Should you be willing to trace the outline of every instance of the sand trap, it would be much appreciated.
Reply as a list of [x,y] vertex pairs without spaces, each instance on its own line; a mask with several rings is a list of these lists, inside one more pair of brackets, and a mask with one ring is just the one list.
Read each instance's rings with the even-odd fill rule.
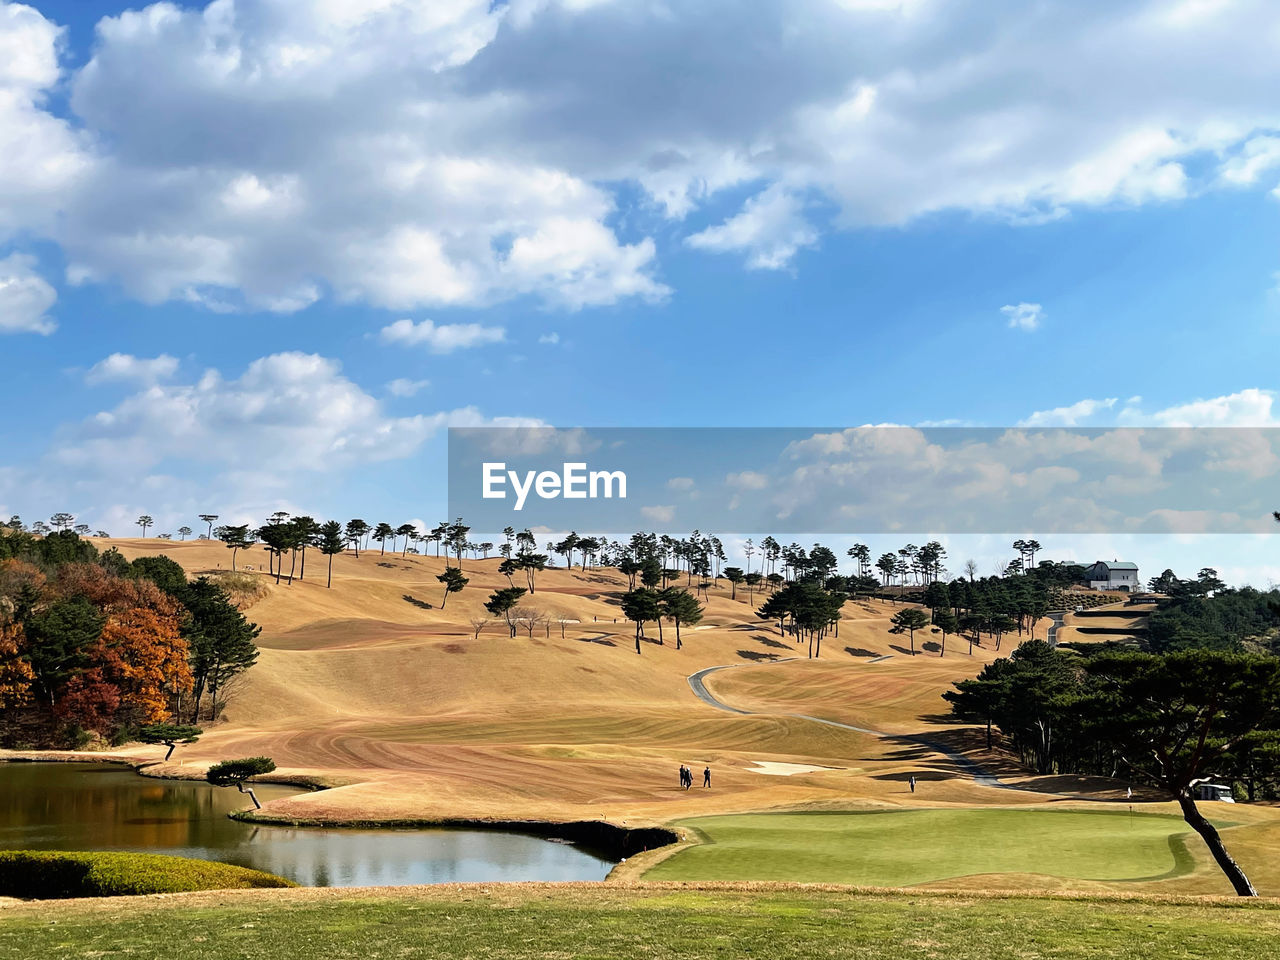
[[746,768],[751,772],[774,776],[790,776],[803,773],[838,770],[842,768],[770,761],[754,761],[753,766]]

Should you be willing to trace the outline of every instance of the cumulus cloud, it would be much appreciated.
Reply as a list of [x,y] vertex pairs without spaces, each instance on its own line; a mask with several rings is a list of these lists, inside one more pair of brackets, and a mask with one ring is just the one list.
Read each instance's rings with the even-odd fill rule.
[[1142,410],[1142,397],[1132,396],[1122,403],[1115,398],[1085,399],[1069,405],[1035,412],[1017,423],[1021,427],[1068,427],[1094,425],[1115,425],[1133,427],[1280,427],[1280,418],[1275,411],[1276,391],[1248,387],[1235,393],[1180,403],[1154,410]]
[[1144,413],[1133,407],[1122,412],[1120,423],[1133,426],[1190,427],[1280,427],[1280,419],[1274,411],[1276,391],[1248,388],[1232,394],[1178,404],[1150,413]]
[[416,323],[407,319],[401,319],[383,328],[379,334],[383,342],[415,346],[424,344],[432,353],[443,354],[484,344],[502,342],[505,338],[505,329],[501,327],[489,327],[475,323],[435,325],[430,319]]
[[728,474],[725,479],[729,486],[745,490],[763,490],[769,485],[769,477],[757,471],[745,470]]
[[57,324],[46,314],[57,300],[57,291],[37,272],[34,258],[20,254],[13,254],[0,260],[0,334],[29,332],[47,335],[56,330]]
[[180,362],[174,357],[164,354],[154,358],[142,358],[120,353],[114,353],[95,364],[87,373],[85,379],[91,385],[117,381],[134,382],[148,384],[171,378],[177,371]]
[[1069,405],[1034,412],[1017,423],[1021,427],[1069,427],[1082,426],[1102,413],[1114,409],[1117,402],[1116,398],[1085,399]]
[[[59,64],[60,28],[30,6],[0,0],[0,237],[26,230],[61,243],[73,282],[114,281],[145,302],[184,299],[216,309],[298,310],[325,296],[405,310],[438,305],[475,306],[525,296],[564,309],[666,297],[654,241],[623,208],[637,187],[662,215],[679,221],[732,187],[750,195],[720,223],[686,234],[692,248],[741,253],[753,269],[785,268],[826,229],[904,224],[955,209],[1029,224],[1069,214],[1072,208],[1160,203],[1219,186],[1276,186],[1276,116],[1271,93],[1280,77],[1274,46],[1280,11],[1271,0],[1027,4],[1009,0],[857,0],[663,5],[641,0],[459,0],[430,4],[412,0],[214,0],[201,8],[161,3],[101,20],[88,64]],[[46,96],[65,82],[74,123],[49,111]],[[824,210],[821,223],[806,213],[810,202]]]
[[368,477],[367,465],[413,459],[447,427],[538,426],[536,419],[488,415],[472,405],[398,417],[346,375],[337,360],[309,353],[287,352],[261,357],[237,372],[211,369],[185,377],[179,369],[165,382],[146,382],[148,375],[167,373],[166,359],[110,358],[98,367],[118,377],[133,376],[132,387],[121,400],[55,430],[46,453],[0,469],[0,500],[28,512],[66,509],[92,516],[92,523],[117,533],[132,529],[132,520],[145,511],[172,527],[212,508],[228,522],[257,522],[276,509],[314,513],[337,509]]
[[65,466],[104,472],[154,473],[168,464],[209,466],[222,473],[258,477],[333,472],[360,464],[408,457],[440,429],[451,426],[517,425],[525,421],[486,417],[473,407],[402,417],[388,416],[375,398],[342,374],[338,361],[313,354],[286,351],[257,359],[233,380],[212,368],[193,381],[147,385],[121,402],[63,430],[51,459]]
[[539,335],[538,341],[540,344],[549,345],[556,345],[560,343],[560,335],[555,331]]
[[746,202],[742,211],[720,224],[689,236],[685,241],[690,247],[716,252],[746,252],[747,266],[753,269],[781,269],[787,267],[800,249],[815,246],[818,240],[818,231],[805,219],[799,198],[778,187],[772,187]]
[[1001,307],[1001,312],[1007,319],[1009,328],[1031,331],[1038,328],[1043,318],[1043,309],[1041,304],[1021,302],[1015,305],[1006,305]]
[[70,124],[48,112],[46,98],[62,77],[57,55],[64,31],[41,15],[33,6],[0,1],[0,239],[27,229],[47,233],[53,229],[66,193],[78,184],[90,161],[90,155]]
[[386,385],[387,392],[394,396],[404,398],[413,396],[430,385],[430,380],[415,380],[407,378],[396,378]]
[[1268,135],[1255,137],[1246,142],[1237,154],[1222,164],[1220,172],[1222,180],[1234,185],[1249,186],[1258,181],[1261,176],[1280,165],[1280,137]]
[[645,519],[656,524],[669,524],[673,522],[675,514],[675,510],[674,506],[666,505],[641,506],[640,513]]

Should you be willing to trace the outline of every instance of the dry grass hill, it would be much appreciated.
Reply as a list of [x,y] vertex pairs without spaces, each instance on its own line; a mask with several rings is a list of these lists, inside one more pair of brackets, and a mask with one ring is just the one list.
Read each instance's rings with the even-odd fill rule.
[[[223,719],[154,774],[198,777],[216,759],[259,754],[273,756],[283,774],[333,786],[267,803],[263,814],[289,820],[603,820],[635,827],[713,814],[761,811],[995,807],[1089,808],[1124,797],[1122,782],[1033,776],[984,751],[981,731],[948,722],[940,693],[1018,643],[1006,636],[1001,652],[951,637],[944,656],[928,629],[916,633],[917,656],[910,656],[907,637],[890,632],[890,617],[901,605],[878,601],[848,602],[837,637],[827,637],[819,660],[754,616],[754,605],[713,590],[701,626],[686,630],[679,652],[669,625],[662,646],[652,636],[639,656],[614,598],[627,586],[616,570],[553,569],[540,574],[528,605],[551,617],[550,625],[510,638],[504,623],[491,621],[476,637],[472,625],[491,591],[506,584],[494,560],[464,562],[469,584],[441,610],[443,559],[366,551],[334,558],[332,589],[326,588],[324,557],[309,554],[306,580],[277,584],[265,572],[265,553],[256,549],[239,557],[264,588],[247,612],[262,627],[260,660],[236,690]],[[1259,884],[1280,890],[1280,820],[1269,807],[1237,805],[1231,812],[1233,849],[1245,855]],[[126,557],[165,553],[193,574],[228,571],[232,555],[220,543],[112,540]],[[1201,845],[1191,844],[1194,874],[1176,879],[1179,892],[1221,892],[1224,882]],[[1010,874],[958,878],[949,885],[1055,887],[1052,877]],[[713,769],[714,790],[679,790],[677,766]],[[718,665],[704,681],[711,695],[749,714],[719,710],[694,696],[687,677]],[[979,780],[955,762],[961,752],[1004,782]],[[121,754],[154,762],[164,748],[134,745]],[[876,732],[926,737],[925,743],[883,738]],[[1147,809],[1173,812],[1172,805],[1150,804]]]
[[[853,798],[886,805],[907,801],[906,777],[937,781],[934,802],[978,803],[1044,799],[977,785],[940,754],[786,715],[801,712],[875,730],[924,733],[952,743],[966,732],[941,722],[941,692],[998,654],[951,638],[944,657],[927,631],[917,632],[918,657],[910,657],[906,637],[889,633],[889,618],[900,605],[871,601],[847,604],[838,638],[827,637],[820,661],[805,661],[805,649],[757,620],[744,595],[730,601],[727,588],[712,592],[701,626],[683,631],[684,648],[677,652],[670,624],[662,646],[651,637],[637,657],[632,632],[613,598],[627,586],[616,570],[547,570],[526,605],[550,616],[551,624],[510,639],[503,623],[492,621],[475,638],[472,624],[492,590],[507,584],[494,559],[463,564],[470,583],[440,610],[442,559],[367,551],[335,557],[332,589],[325,588],[325,558],[309,554],[307,579],[278,585],[262,569],[266,555],[257,549],[239,558],[267,588],[249,614],[262,628],[260,662],[247,674],[220,723],[174,758],[191,768],[231,755],[270,754],[283,770],[348,785],[272,804],[281,816],[345,819],[435,817],[664,819],[713,812],[846,804]],[[229,569],[232,555],[220,543],[112,540],[128,558],[165,552],[192,574]],[[752,717],[718,710],[695,698],[685,678],[696,671],[717,665],[739,665],[707,678],[707,689],[737,706],[770,714]],[[678,791],[675,769],[681,762],[714,770],[714,791]],[[821,772],[776,775],[793,768],[760,764],[822,766]]]

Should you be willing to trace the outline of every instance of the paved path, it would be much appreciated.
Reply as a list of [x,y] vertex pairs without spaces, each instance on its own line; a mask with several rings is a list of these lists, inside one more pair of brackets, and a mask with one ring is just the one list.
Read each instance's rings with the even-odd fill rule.
[[[893,734],[802,714],[782,714],[783,715],[872,736],[889,741],[927,748],[943,756],[965,774],[972,777],[978,785],[1010,789],[1018,789],[988,773],[967,757],[952,750],[943,744],[922,735]],[[719,710],[740,715],[771,715],[734,707],[716,698],[705,686],[704,678],[710,674],[720,671],[739,667],[745,664],[732,664],[711,667],[699,671],[687,678],[692,691],[703,702]],[[769,662],[775,663],[787,662],[798,659],[793,657]]]
[[1064,626],[1064,618],[1067,611],[1051,611],[1046,614],[1052,622],[1048,630],[1047,639],[1048,646],[1055,649],[1058,645],[1057,632],[1060,627]]

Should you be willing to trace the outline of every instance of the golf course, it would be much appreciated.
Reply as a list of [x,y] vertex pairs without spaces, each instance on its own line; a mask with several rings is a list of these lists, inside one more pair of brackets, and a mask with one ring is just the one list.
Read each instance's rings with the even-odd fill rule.
[[[534,624],[511,631],[483,611],[485,598],[508,583],[495,559],[463,561],[467,584],[440,610],[445,559],[373,549],[333,556],[331,587],[321,557],[309,557],[305,579],[275,581],[258,550],[239,553],[238,582],[250,584],[240,605],[261,628],[259,662],[241,678],[220,720],[166,761],[164,746],[133,744],[94,753],[7,751],[7,759],[111,759],[135,764],[148,777],[202,779],[210,764],[236,756],[269,756],[278,767],[266,780],[323,787],[277,796],[246,816],[257,822],[323,826],[608,824],[623,831],[660,827],[675,833],[680,842],[632,852],[610,875],[611,883],[761,881],[948,890],[1081,891],[1169,896],[1230,894],[1231,888],[1173,804],[1128,782],[1098,777],[1034,776],[998,749],[986,750],[983,728],[954,722],[940,695],[1015,646],[951,641],[944,652],[926,630],[916,632],[916,655],[890,622],[904,603],[851,599],[817,657],[754,613],[760,599],[720,581],[709,592],[700,624],[685,628],[679,650],[669,625],[661,644],[652,626],[636,655],[633,626],[619,612],[627,578],[613,568],[547,568],[526,603]],[[1206,811],[1263,895],[1280,893],[1280,818],[1269,804],[1212,804]],[[226,576],[232,556],[219,542],[150,539],[98,540],[129,558],[165,554],[191,575]],[[683,764],[696,774],[692,789],[682,789],[676,772]]]

